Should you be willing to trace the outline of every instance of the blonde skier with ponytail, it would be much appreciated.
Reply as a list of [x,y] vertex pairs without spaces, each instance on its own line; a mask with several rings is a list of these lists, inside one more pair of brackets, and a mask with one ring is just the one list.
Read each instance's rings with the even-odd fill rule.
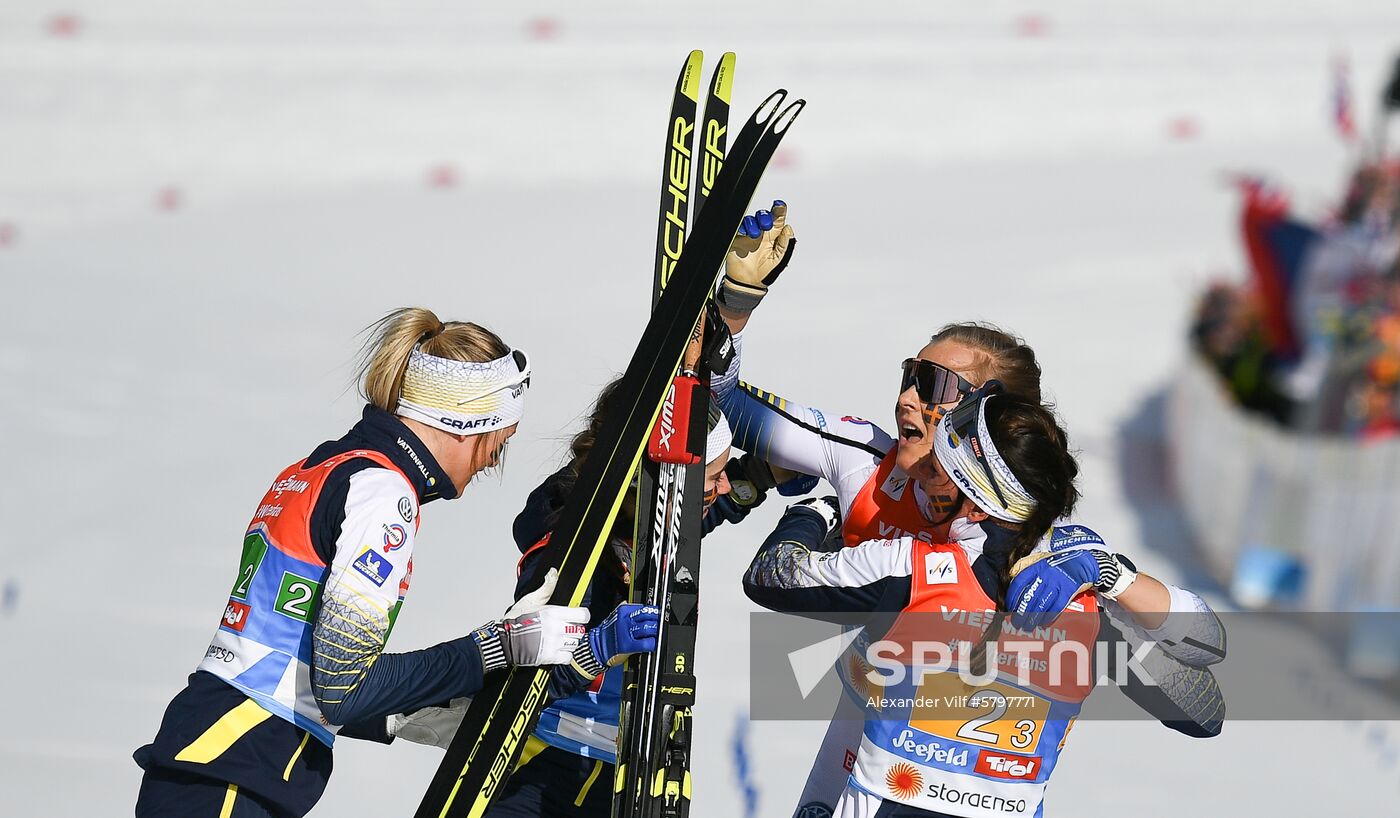
[[586,686],[616,655],[654,649],[657,617],[653,608],[625,604],[600,628],[609,632],[589,639],[587,609],[546,604],[554,583],[553,573],[504,613],[456,639],[409,653],[385,653],[389,635],[410,584],[422,504],[458,497],[478,472],[497,464],[522,419],[532,372],[527,355],[476,323],[440,320],[428,309],[404,307],[374,324],[360,374],[366,404],[361,419],[342,438],[321,444],[276,475],[242,536],[242,555],[216,631],[185,688],[170,702],[154,741],[136,751],[135,760],[145,770],[136,808],[137,816],[301,816],[319,800],[332,770],[332,747],[337,736],[392,742],[394,735],[431,744],[434,707],[481,690],[488,674],[515,665],[556,665],[551,692],[561,696]]

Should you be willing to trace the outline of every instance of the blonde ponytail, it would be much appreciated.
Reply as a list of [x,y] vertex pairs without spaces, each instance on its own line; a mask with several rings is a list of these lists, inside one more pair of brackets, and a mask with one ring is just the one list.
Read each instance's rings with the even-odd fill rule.
[[366,401],[385,411],[394,412],[398,407],[410,354],[420,343],[423,352],[439,358],[468,362],[488,362],[506,355],[511,351],[501,338],[491,331],[471,322],[442,322],[433,311],[420,307],[405,307],[394,310],[365,329],[367,339],[361,351],[358,372],[361,394]]

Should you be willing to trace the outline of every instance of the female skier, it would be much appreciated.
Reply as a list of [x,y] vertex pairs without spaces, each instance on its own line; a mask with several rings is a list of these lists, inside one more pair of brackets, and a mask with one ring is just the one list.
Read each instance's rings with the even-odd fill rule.
[[317,802],[330,776],[336,735],[391,741],[401,714],[480,690],[486,673],[513,665],[557,665],[553,680],[560,693],[588,685],[592,676],[583,669],[605,665],[622,653],[655,649],[656,610],[628,604],[592,632],[587,632],[588,610],[546,604],[555,579],[552,575],[505,614],[457,639],[406,654],[383,652],[409,584],[421,503],[457,497],[478,471],[497,465],[521,418],[531,373],[527,357],[475,323],[441,321],[426,308],[397,309],[377,323],[362,366],[363,417],[343,438],[322,444],[278,475],[259,503],[243,539],[242,557],[217,630],[196,671],[168,707],[155,739],[134,753],[144,772],[136,809],[137,816],[301,816]]
[[[593,667],[588,672],[602,671],[589,687],[559,698],[545,709],[500,797],[487,813],[490,818],[555,818],[559,816],[608,816],[611,812],[624,667]],[[518,596],[537,584],[539,563],[550,533],[564,507],[606,416],[618,410],[620,378],[603,387],[585,426],[570,442],[568,462],[532,492],[514,524],[515,541],[522,554],[518,569]],[[592,622],[601,622],[628,599],[637,498],[634,490],[628,494],[583,601]],[[737,522],[755,503],[731,510],[726,517],[710,511],[730,491],[726,470],[732,434],[718,406],[712,402],[708,418],[704,490],[705,532],[724,521]],[[448,709],[429,708],[403,717],[398,737],[445,747],[451,742],[465,709],[465,702],[455,702]],[[779,491],[793,491],[786,483]]]
[[[994,380],[969,395],[937,423],[933,437],[934,471],[958,487],[952,513],[953,542],[929,541],[905,534],[822,553],[821,543],[841,526],[836,498],[809,500],[792,507],[757,553],[743,581],[751,600],[771,609],[820,617],[856,612],[893,614],[893,625],[874,635],[885,652],[935,638],[949,649],[939,665],[905,655],[903,673],[877,677],[873,671],[851,674],[865,713],[859,746],[833,814],[844,817],[1041,815],[1044,790],[1082,702],[1093,689],[1094,670],[1056,667],[1054,653],[1073,641],[1089,656],[1100,635],[1099,600],[1114,600],[1123,610],[1157,610],[1166,589],[1134,571],[1128,561],[1079,542],[1063,542],[1047,536],[1052,523],[1071,512],[1079,494],[1073,484],[1078,470],[1056,418],[1037,403],[1002,393]],[[1055,554],[1035,565],[1079,554],[1095,565],[1071,591],[1067,603],[1075,612],[1051,619],[1053,634],[1017,644],[1037,647],[1029,653],[1000,652],[995,641],[1004,620],[983,613],[1009,611],[1008,584],[1035,552]],[[802,815],[831,814],[812,804]],[[1213,683],[1205,692],[1218,699]]]
[[[895,412],[897,440],[870,422],[851,415],[805,407],[739,381],[744,330],[754,310],[787,264],[796,242],[784,202],[775,201],[771,209],[746,217],[728,258],[717,301],[733,334],[734,356],[729,370],[712,383],[717,397],[737,433],[734,445],[780,468],[822,477],[835,488],[842,519],[841,534],[847,546],[867,540],[911,536],[925,542],[947,542],[959,533],[953,526],[961,490],[939,469],[933,452],[934,426],[962,397],[992,378],[1001,382],[1005,391],[1037,404],[1041,401],[1041,370],[1033,350],[1012,335],[982,324],[946,325],[914,356],[903,361]],[[1179,651],[1184,667],[1201,667],[1223,657],[1223,632],[1208,605],[1195,594],[1139,574],[1144,581],[1138,590],[1153,589],[1145,606],[1120,618],[1140,638],[1150,638]],[[803,816],[829,814],[858,742],[859,721],[837,719],[832,724],[815,761],[798,809]],[[1057,614],[1067,602],[1064,586],[1075,579],[1058,564],[1047,561],[1033,566],[1011,590],[1011,608],[1029,616]],[[1170,726],[1198,735],[1218,730],[1218,713],[1207,718],[1208,724],[1193,724],[1177,702],[1144,696],[1137,702]],[[1113,553],[1093,531],[1081,525],[1052,532],[1059,547],[1081,546],[1107,554]],[[738,482],[733,498],[745,494]],[[1182,678],[1198,678],[1200,674],[1187,672]],[[1205,649],[1184,647],[1195,641]],[[1044,572],[1044,582],[1032,581]]]
[[[623,666],[588,668],[599,673],[590,687],[554,701],[543,714],[498,802],[488,811],[489,818],[560,818],[564,816],[593,816],[605,818],[611,813],[624,670]],[[537,582],[541,551],[573,487],[579,472],[616,395],[616,380],[602,390],[588,423],[571,441],[569,462],[535,489],[515,521],[514,534],[522,555],[519,565],[520,593]],[[593,621],[599,621],[620,604],[628,601],[637,497],[635,490],[629,492],[584,600]],[[729,456],[732,433],[717,405],[712,403],[708,417],[703,507],[707,513],[714,502],[731,490],[724,471]]]

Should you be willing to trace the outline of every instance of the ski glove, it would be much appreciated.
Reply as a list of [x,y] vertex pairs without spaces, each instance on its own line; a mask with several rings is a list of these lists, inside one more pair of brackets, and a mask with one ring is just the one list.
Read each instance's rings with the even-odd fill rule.
[[554,605],[547,602],[557,583],[558,571],[551,568],[540,588],[520,598],[507,612],[504,619],[484,625],[471,634],[481,651],[484,673],[511,665],[535,666],[571,663],[575,650],[586,634],[589,611],[584,608]]
[[620,664],[628,654],[655,652],[657,645],[659,622],[659,609],[653,606],[623,602],[603,622],[588,631],[587,638],[577,646],[573,656],[575,666],[589,678],[597,678],[609,665]]
[[817,477],[783,471],[783,483],[768,463],[750,454],[746,454],[739,458],[731,458],[725,469],[731,488],[729,493],[720,497],[713,506],[715,513],[725,521],[734,524],[740,522],[752,510],[762,504],[769,489],[776,487],[779,494],[785,496],[798,496],[809,493],[818,483]]
[[[819,477],[793,472],[786,472],[793,476],[777,484],[776,489],[779,495],[789,497],[801,496],[810,493],[819,483]],[[778,475],[780,480],[782,475]]]
[[403,739],[414,743],[445,748],[449,746],[461,723],[471,699],[467,697],[453,698],[446,706],[430,706],[405,714],[395,714],[387,717],[387,732],[389,736]]
[[1083,591],[1092,589],[1109,599],[1114,599],[1126,589],[1136,577],[1135,569],[1125,557],[1097,549],[1077,549],[1059,553],[1040,552],[1020,560],[1013,568],[1007,595],[1007,606],[1011,613],[1011,623],[1016,629],[1029,630],[1051,623],[1062,614],[1073,598]]
[[718,303],[733,312],[747,314],[756,307],[788,264],[795,250],[795,235],[792,227],[786,224],[787,206],[782,200],[774,200],[772,210],[760,210],[744,219],[726,258],[725,271],[718,294]]
[[787,514],[792,514],[796,513],[814,515],[822,522],[825,527],[826,537],[830,537],[834,532],[839,530],[842,522],[839,503],[836,497],[832,496],[805,499],[788,507]]

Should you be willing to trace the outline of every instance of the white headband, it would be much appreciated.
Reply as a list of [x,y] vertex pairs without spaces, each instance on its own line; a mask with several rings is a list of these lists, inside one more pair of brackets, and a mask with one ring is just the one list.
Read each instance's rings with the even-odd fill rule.
[[726,450],[732,445],[733,434],[731,428],[722,412],[715,403],[711,402],[710,409],[710,416],[714,423],[707,433],[705,463],[709,464],[725,454]]
[[528,357],[517,349],[500,358],[486,362],[473,362],[445,359],[425,353],[416,346],[410,356],[396,413],[453,434],[481,434],[518,423],[523,415],[525,394],[530,382],[531,371]]
[[[958,410],[950,411],[940,419],[934,441],[934,452],[941,465],[980,509],[995,518],[1010,522],[1026,522],[1038,502],[1024,488],[994,446],[986,422],[985,405],[995,395],[988,395],[977,399],[977,430],[975,434],[960,435],[952,429],[951,420]],[[995,489],[987,470],[977,456],[978,447],[995,477]],[[998,499],[997,488],[1006,501],[1006,506]]]

